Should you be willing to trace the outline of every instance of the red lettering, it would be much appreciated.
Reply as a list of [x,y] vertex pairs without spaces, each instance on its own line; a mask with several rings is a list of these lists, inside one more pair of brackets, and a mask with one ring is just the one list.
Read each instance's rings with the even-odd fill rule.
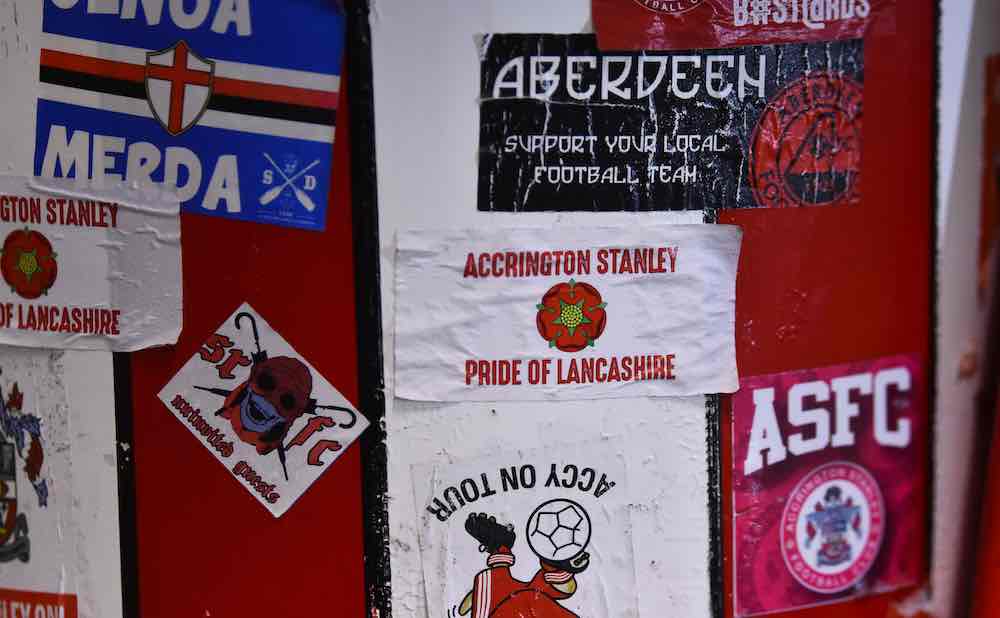
[[312,466],[320,466],[324,465],[320,458],[321,455],[327,451],[337,451],[341,450],[342,446],[339,442],[327,440],[321,440],[314,446],[313,446],[308,455],[307,463]]

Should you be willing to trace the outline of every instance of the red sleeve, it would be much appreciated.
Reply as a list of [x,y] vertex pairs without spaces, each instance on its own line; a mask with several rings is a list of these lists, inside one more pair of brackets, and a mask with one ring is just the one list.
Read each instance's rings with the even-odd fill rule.
[[543,563],[538,571],[533,578],[529,585],[530,588],[557,600],[570,598],[573,595],[563,592],[554,586],[556,584],[564,584],[574,578],[574,575],[568,572],[559,570]]

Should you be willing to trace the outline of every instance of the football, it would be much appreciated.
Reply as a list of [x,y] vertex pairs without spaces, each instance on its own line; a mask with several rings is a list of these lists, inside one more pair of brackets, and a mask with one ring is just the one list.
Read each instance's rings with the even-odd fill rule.
[[581,505],[570,500],[554,499],[542,504],[534,510],[527,523],[526,538],[533,552],[541,558],[550,561],[561,561],[573,559],[585,550],[591,538],[591,523],[589,515]]

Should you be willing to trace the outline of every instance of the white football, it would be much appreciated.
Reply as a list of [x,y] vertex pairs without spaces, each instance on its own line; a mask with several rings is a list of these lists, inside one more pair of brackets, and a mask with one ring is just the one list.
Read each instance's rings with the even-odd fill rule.
[[552,561],[560,561],[574,558],[584,551],[589,543],[591,535],[591,521],[585,509],[577,503],[570,500],[555,499],[546,502],[535,509],[528,521],[526,531],[526,538],[533,552],[541,558]]

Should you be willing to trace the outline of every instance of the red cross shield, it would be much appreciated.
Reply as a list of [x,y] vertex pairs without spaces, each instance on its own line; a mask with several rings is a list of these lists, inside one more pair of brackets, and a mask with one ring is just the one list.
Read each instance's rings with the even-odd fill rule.
[[185,132],[196,124],[206,110],[212,94],[215,67],[215,63],[198,55],[182,40],[171,47],[160,51],[147,53],[145,80],[148,102],[154,116],[167,132],[175,136]]

